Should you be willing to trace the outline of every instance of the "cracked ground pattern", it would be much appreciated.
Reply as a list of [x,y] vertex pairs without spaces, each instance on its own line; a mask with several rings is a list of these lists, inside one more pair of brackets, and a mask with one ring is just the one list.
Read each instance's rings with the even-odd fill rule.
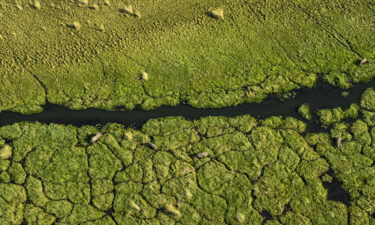
[[[302,87],[311,87],[320,79],[338,87],[347,88],[354,83],[371,79],[375,76],[375,25],[375,5],[373,0],[297,0],[293,1],[277,0],[270,1],[262,0],[188,0],[184,1],[166,0],[58,0],[1,0],[0,5],[0,87],[0,111],[6,110],[24,113],[40,112],[43,105],[50,103],[62,105],[72,109],[98,108],[108,110],[129,110],[138,106],[143,109],[153,109],[162,105],[175,105],[182,102],[201,108],[231,106],[249,102],[257,102],[274,93],[286,93]],[[224,10],[224,20],[207,17],[208,11],[219,7]],[[135,17],[123,12],[127,3],[141,13]],[[142,71],[149,74],[148,82],[139,79]]]
[[[119,124],[110,124],[100,127],[88,126],[78,127],[53,124],[48,125],[37,123],[18,123],[0,128],[0,224],[7,224],[268,224],[375,224],[375,118],[374,89],[367,89],[358,105],[358,116],[348,121],[343,117],[328,125],[326,133],[305,133],[306,126],[304,122],[291,118],[271,117],[261,121],[247,115],[233,118],[221,117],[208,117],[193,121],[188,121],[181,117],[172,117],[148,120],[139,131]],[[103,135],[96,141],[91,140],[99,131]]]

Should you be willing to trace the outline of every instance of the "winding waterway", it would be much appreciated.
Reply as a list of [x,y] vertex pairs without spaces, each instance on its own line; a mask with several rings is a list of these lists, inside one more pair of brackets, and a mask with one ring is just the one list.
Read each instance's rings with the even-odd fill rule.
[[[323,108],[346,107],[353,103],[358,103],[360,99],[362,92],[369,87],[375,87],[375,79],[368,82],[355,84],[352,88],[345,90],[350,93],[346,98],[341,95],[344,90],[333,87],[321,81],[313,88],[303,88],[296,91],[296,97],[280,101],[275,96],[271,96],[259,103],[249,103],[231,107],[202,109],[194,108],[188,105],[182,104],[175,106],[166,106],[160,107],[154,110],[146,111],[139,109],[128,111],[108,111],[95,109],[77,110],[73,110],[57,105],[46,105],[42,113],[28,115],[12,112],[4,112],[0,113],[0,126],[7,125],[23,121],[36,121],[44,123],[48,123],[69,124],[78,126],[87,125],[93,125],[111,123],[117,123],[126,124],[138,128],[149,119],[166,117],[171,116],[181,116],[187,119],[197,119],[201,117],[214,116],[222,116],[233,117],[248,114],[260,119],[263,119],[272,116],[291,116],[297,118],[302,119],[296,110],[301,104],[308,103],[313,111]],[[308,121],[308,127],[307,132],[315,132],[321,129],[317,123],[317,117],[314,115],[312,120]]]

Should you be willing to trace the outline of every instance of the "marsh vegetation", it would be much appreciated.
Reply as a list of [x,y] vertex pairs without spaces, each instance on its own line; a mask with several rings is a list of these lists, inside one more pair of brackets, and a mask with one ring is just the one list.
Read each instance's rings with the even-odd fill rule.
[[[43,105],[49,103],[63,105],[71,109],[95,108],[109,110],[129,110],[139,106],[143,109],[154,109],[162,105],[175,105],[182,102],[200,108],[232,106],[248,102],[259,102],[267,96],[278,93],[282,96],[296,89],[313,86],[319,78],[335,86],[347,88],[360,81],[366,81],[375,76],[374,58],[375,28],[374,4],[370,1],[349,1],[345,0],[331,1],[314,0],[288,1],[234,1],[220,2],[212,0],[190,0],[183,3],[173,0],[141,1],[134,0],[128,1],[69,0],[53,1],[3,0],[0,4],[0,111],[7,110],[24,113],[40,112]],[[147,83],[138,80],[141,71],[146,71],[151,77]]]
[[[373,224],[375,208],[375,166],[375,117],[366,117],[366,113],[373,113],[374,89],[368,89],[364,93],[360,102],[356,106],[356,116],[349,121],[325,116],[327,133],[306,133],[306,123],[291,117],[284,118],[276,116],[260,120],[247,115],[232,118],[224,117],[207,117],[191,121],[178,116],[150,120],[139,130],[116,124],[77,127],[64,125],[21,122],[0,128],[0,199],[1,203],[0,220],[2,224],[80,224],[287,224]],[[353,106],[346,110],[334,108],[330,111],[347,112]]]
[[[312,224],[375,224],[375,89],[370,88],[363,93],[361,100],[345,107],[333,107],[315,110],[309,103],[300,102],[297,110],[304,120],[276,115],[261,119],[246,115],[233,117],[213,116],[191,119],[176,116],[149,120],[139,128],[117,123],[78,126],[35,122],[20,122],[0,127],[0,224],[85,224],[89,225],[114,224],[267,224]],[[271,95],[283,100],[294,97],[297,89],[311,88],[321,80],[333,86],[348,89],[356,83],[368,81],[375,77],[375,6],[371,0],[356,1],[340,0],[333,1],[313,0],[286,1],[280,0],[267,1],[167,0],[144,1],[96,0],[2,0],[0,4],[0,110],[28,114],[41,112],[44,105],[53,104],[75,109],[131,110],[137,108],[151,110],[163,105],[187,104],[199,108],[216,108],[260,101]],[[317,117],[321,132],[309,132],[308,127]],[[343,90],[342,98],[351,98],[352,93]]]

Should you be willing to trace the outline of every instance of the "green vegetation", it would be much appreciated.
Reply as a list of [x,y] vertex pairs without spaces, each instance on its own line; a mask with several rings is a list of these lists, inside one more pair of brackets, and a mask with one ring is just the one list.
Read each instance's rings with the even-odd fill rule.
[[375,90],[372,88],[368,88],[363,94],[360,104],[364,109],[369,110],[375,111],[375,100],[374,102],[375,96]]
[[[308,121],[315,112],[328,133],[306,133],[307,124],[294,118],[275,116],[260,120],[247,115],[233,118],[221,117],[208,117],[192,121],[177,117],[150,120],[139,130],[118,124],[79,127],[25,122],[0,127],[0,224],[161,224],[375,224],[375,91],[372,87],[364,92],[361,101],[346,108],[323,109],[312,113],[308,105],[302,105],[297,111]],[[199,108],[231,106],[246,102],[260,102],[269,94],[277,94],[282,98],[293,97],[295,89],[314,86],[319,75],[326,82],[337,87],[348,88],[357,82],[366,81],[375,77],[375,5],[372,0],[352,1],[343,0],[253,1],[191,0],[187,1],[161,0],[150,1],[132,0],[125,2],[117,0],[2,0],[0,6],[0,111],[7,110],[24,113],[40,112],[45,103],[61,104],[72,109],[92,108],[129,110],[139,106],[146,111],[162,105],[174,105],[183,102]],[[348,196],[340,199],[330,196],[334,185]]]
[[[194,0],[185,1],[165,0],[148,1],[130,0],[125,2],[117,0],[63,0],[59,1],[49,0],[2,0],[0,4],[0,111],[9,110],[24,113],[40,112],[47,102],[64,105],[72,109],[95,108],[113,110],[118,107],[125,111],[139,105],[144,109],[152,109],[161,105],[174,105],[185,102],[196,107],[220,107],[260,101],[266,96],[273,93],[283,94],[301,87],[313,87],[319,73],[330,84],[346,88],[356,82],[369,80],[375,76],[374,59],[375,38],[374,15],[375,7],[372,0],[355,1],[339,0],[334,1],[314,0],[285,1],[281,0],[242,1]],[[149,76],[147,82],[139,78],[145,70]]]
[[352,104],[347,108],[349,109],[344,110],[340,107],[332,109],[325,109],[319,110],[318,109],[317,114],[322,125],[326,126],[339,122],[344,119],[349,118],[350,118],[354,119],[358,117],[359,109],[360,109],[358,105],[356,104]]
[[[102,127],[86,126],[81,127],[23,122],[0,128],[0,224],[21,224],[24,220],[28,224],[261,224],[374,224],[375,202],[375,140],[375,121],[368,123],[364,112],[373,113],[362,109],[358,112],[358,106],[354,105],[347,110],[340,110],[345,115],[352,110],[359,114],[359,119],[348,122],[328,121],[331,126],[329,133],[305,133],[306,124],[296,119],[276,116],[259,121],[249,115],[232,118],[222,117],[208,117],[193,121],[178,117],[148,120],[139,131],[118,124],[108,124]],[[324,185],[334,182],[336,178],[342,183],[342,187],[348,194],[348,201],[331,199],[329,191]],[[374,98],[369,98],[370,89],[363,93],[362,101],[365,107],[372,105]]]
[[310,120],[312,117],[309,105],[308,104],[305,104],[301,105],[298,109],[299,114],[305,119],[308,120]]

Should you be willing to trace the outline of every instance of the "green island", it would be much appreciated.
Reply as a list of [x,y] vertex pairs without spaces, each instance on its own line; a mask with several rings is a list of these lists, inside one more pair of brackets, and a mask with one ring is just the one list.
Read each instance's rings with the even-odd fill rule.
[[[328,132],[307,133],[305,123],[294,118],[274,116],[263,120],[256,119],[248,115],[231,118],[225,117],[207,117],[192,121],[179,117],[170,117],[150,120],[139,130],[118,124],[76,127],[69,125],[47,124],[24,122],[0,127],[0,224],[36,224],[40,225],[55,224],[182,224],[264,224],[269,225],[288,224],[332,224],[375,225],[375,89],[369,88],[363,94],[360,102],[346,109],[328,109],[316,112]],[[334,186],[336,181],[344,196],[339,198],[330,195],[329,186]]]
[[249,102],[258,102],[271,94],[279,93],[284,94],[303,87],[313,87],[319,79],[342,88],[347,88],[358,82],[367,81],[375,76],[375,26],[375,6],[372,0],[299,0],[293,1],[275,0],[271,1],[263,0],[254,1],[240,0],[223,1],[215,0],[191,0],[182,2],[174,0],[59,0],[1,0],[0,8],[0,111],[12,111],[26,114],[42,112],[42,106],[49,103],[63,105],[71,109],[95,108],[109,110],[128,110],[138,107],[148,110],[164,105],[173,105],[184,103],[201,108],[231,106]]

